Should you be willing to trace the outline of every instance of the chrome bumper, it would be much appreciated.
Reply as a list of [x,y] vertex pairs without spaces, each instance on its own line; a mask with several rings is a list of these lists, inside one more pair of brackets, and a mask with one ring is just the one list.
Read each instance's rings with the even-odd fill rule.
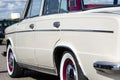
[[120,63],[114,63],[110,62],[98,61],[99,62],[95,62],[94,65],[93,65],[96,70],[99,71],[107,73],[120,73]]

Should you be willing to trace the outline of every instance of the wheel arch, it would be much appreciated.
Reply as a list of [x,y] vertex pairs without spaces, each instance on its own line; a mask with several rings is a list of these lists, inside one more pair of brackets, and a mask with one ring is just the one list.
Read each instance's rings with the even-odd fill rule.
[[57,46],[54,50],[53,59],[54,59],[54,63],[56,67],[58,73],[59,75],[60,64],[62,57],[64,53],[63,52],[67,50],[68,51],[70,51],[70,49],[64,46],[65,47],[61,46]]
[[[67,51],[73,52],[72,53],[75,57],[76,58],[81,69],[84,75],[86,76],[86,74],[81,63],[80,59],[78,57],[77,50],[76,49],[69,46],[64,45],[60,45],[55,47],[53,57],[54,57],[53,60],[54,58],[54,63],[56,67],[58,73],[59,75],[60,64],[62,57],[64,53],[62,52]],[[58,59],[58,57],[59,57],[59,58]]]
[[13,48],[14,46],[13,42],[11,38],[7,38],[6,40],[7,44],[6,47],[8,47],[9,43]]

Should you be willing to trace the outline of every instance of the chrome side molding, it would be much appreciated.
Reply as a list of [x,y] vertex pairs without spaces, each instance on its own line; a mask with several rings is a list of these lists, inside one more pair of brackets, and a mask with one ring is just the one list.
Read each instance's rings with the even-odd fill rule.
[[120,63],[116,63],[103,61],[98,61],[93,64],[93,65],[96,70],[99,71],[107,73],[118,73],[116,74],[120,73]]
[[27,64],[21,63],[19,63],[17,62],[19,66],[25,68],[33,70],[40,72],[41,72],[54,75],[57,76],[58,75],[56,70],[54,69],[53,69],[42,67],[35,66]]

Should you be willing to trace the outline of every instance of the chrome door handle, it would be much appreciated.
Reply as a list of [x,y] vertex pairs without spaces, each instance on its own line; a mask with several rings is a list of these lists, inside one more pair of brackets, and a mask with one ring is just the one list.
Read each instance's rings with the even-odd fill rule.
[[32,30],[34,28],[34,24],[30,24],[29,26]]
[[59,28],[60,26],[60,22],[54,22],[53,25],[54,27]]

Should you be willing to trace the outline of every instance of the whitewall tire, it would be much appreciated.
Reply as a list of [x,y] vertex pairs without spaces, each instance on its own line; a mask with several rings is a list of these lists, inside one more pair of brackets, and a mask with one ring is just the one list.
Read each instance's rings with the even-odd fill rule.
[[75,57],[72,53],[67,51],[66,53],[65,51],[61,61],[60,68],[60,80],[87,80],[84,76],[81,70]]
[[7,50],[7,68],[9,76],[14,78],[15,77],[19,77],[23,75],[23,69],[19,67],[17,63],[16,62],[15,57],[14,57],[11,45],[8,45]]

